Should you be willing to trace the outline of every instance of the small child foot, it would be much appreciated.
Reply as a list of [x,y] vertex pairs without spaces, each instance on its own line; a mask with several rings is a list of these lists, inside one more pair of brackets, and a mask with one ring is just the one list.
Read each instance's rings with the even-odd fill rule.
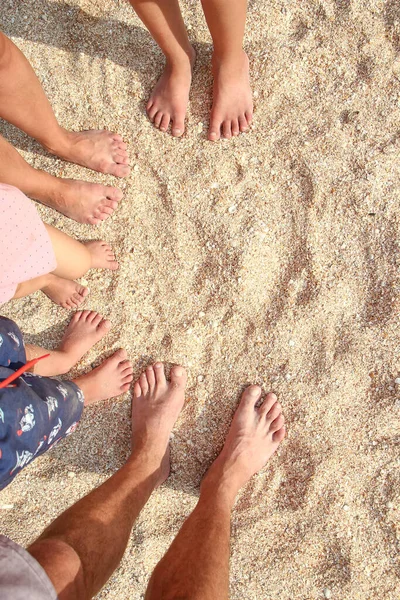
[[243,52],[240,58],[231,62],[213,60],[214,85],[213,90],[213,104],[211,112],[208,139],[212,141],[219,140],[221,136],[228,139],[248,130],[252,121],[253,111],[252,95],[249,78],[249,63],[247,55]]
[[62,138],[59,143],[55,143],[53,147],[47,149],[52,153],[67,161],[78,164],[93,170],[106,174],[113,175],[119,177],[127,177],[130,173],[129,160],[128,155],[126,150],[127,146],[120,135],[104,130],[93,130],[78,132],[70,132],[63,129]]
[[166,132],[171,122],[171,132],[173,136],[179,137],[184,133],[185,127],[185,119],[189,97],[192,75],[192,70],[195,60],[195,50],[192,48],[190,56],[185,56],[182,61],[172,65],[167,63],[164,70],[153,91],[147,104],[146,109],[149,118],[160,131]]
[[52,274],[49,277],[49,283],[42,290],[53,302],[67,309],[73,309],[79,307],[89,293],[89,289],[74,281],[64,279]]
[[85,400],[84,404],[88,405],[98,401],[116,397],[124,393],[128,390],[133,379],[133,370],[131,362],[127,360],[127,352],[122,349],[117,351],[114,355],[105,360],[101,365],[87,374],[73,380],[76,385],[82,390]]
[[102,241],[92,241],[84,244],[89,251],[91,256],[92,261],[91,268],[95,268],[117,270],[119,266],[115,259],[115,256],[110,246],[106,242]]
[[60,345],[57,350],[65,354],[71,366],[75,364],[83,357],[85,353],[107,334],[111,325],[110,321],[105,319],[97,312],[87,310],[76,312],[73,316],[65,332]]

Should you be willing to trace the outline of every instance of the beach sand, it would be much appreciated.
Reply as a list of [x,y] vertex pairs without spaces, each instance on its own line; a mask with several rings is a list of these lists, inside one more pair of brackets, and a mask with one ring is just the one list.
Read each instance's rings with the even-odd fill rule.
[[[342,600],[399,599],[400,387],[394,381],[400,374],[399,354],[400,262],[399,246],[400,120],[400,10],[397,0],[250,0],[245,45],[250,58],[255,107],[253,131],[229,142],[209,143],[206,138],[211,97],[211,42],[199,1],[185,0],[181,7],[198,55],[185,136],[179,140],[155,130],[145,115],[144,106],[163,65],[163,56],[125,0],[5,0],[1,10],[2,28],[23,51],[35,69],[62,125],[70,129],[107,128],[119,132],[129,144],[133,171],[125,182],[56,160],[15,128],[1,122],[1,131],[31,164],[57,175],[123,186],[125,198],[113,217],[97,228],[77,224],[52,210],[38,206],[44,220],[81,239],[107,239],[114,247],[121,265],[118,273],[92,272],[85,278],[92,293],[84,307],[99,311],[113,322],[112,331],[81,362],[73,373],[85,371],[121,346],[128,350],[136,375],[154,359],[183,364],[189,370],[188,401],[173,433],[171,478],[152,497],[134,527],[122,564],[97,597],[103,599],[143,599],[148,577],[197,501],[201,477],[219,451],[244,385],[255,382],[277,393],[287,419],[288,437],[270,463],[242,492],[235,507],[232,527],[231,600],[308,600],[329,597]],[[121,467],[129,450],[129,396],[88,407],[77,432],[44,457],[32,463],[0,496],[1,531],[22,545],[31,542],[54,517]],[[5,305],[1,313],[16,320],[29,341],[54,347],[71,315],[38,292],[31,297]]]

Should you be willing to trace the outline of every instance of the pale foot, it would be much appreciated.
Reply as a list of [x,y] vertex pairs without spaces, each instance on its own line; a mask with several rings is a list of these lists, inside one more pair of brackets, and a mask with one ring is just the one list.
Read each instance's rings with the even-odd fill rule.
[[247,55],[243,52],[237,60],[220,61],[213,57],[213,74],[214,78],[213,95],[213,103],[211,112],[208,139],[212,141],[219,140],[221,136],[229,140],[232,136],[237,136],[241,132],[247,132],[252,121],[253,111],[252,93],[249,78],[249,63]]
[[192,47],[190,56],[185,55],[182,60],[172,64],[167,63],[164,70],[153,91],[147,104],[146,109],[149,118],[160,131],[166,132],[171,121],[171,132],[173,136],[179,137],[184,133],[185,127],[185,119],[189,97],[192,75],[192,70],[195,60],[196,53]]
[[113,175],[119,177],[127,177],[130,173],[129,160],[128,155],[126,150],[127,146],[120,135],[104,130],[91,130],[79,132],[71,132],[62,129],[59,140],[54,140],[51,147],[46,147],[50,152],[67,161],[78,164],[93,170],[106,174]]
[[132,452],[145,453],[146,458],[153,463],[158,472],[158,486],[167,479],[170,471],[169,450],[169,438],[173,427],[184,405],[184,396],[187,379],[186,371],[180,366],[172,366],[169,382],[166,378],[163,363],[156,363],[152,366],[149,366],[134,385],[132,404]]
[[48,190],[46,198],[34,196],[38,199],[59,211],[66,216],[78,222],[86,224],[96,225],[105,220],[112,215],[123,195],[120,189],[104,185],[67,179],[56,179],[53,188]]
[[74,281],[65,279],[49,273],[49,283],[41,290],[55,303],[67,309],[73,309],[79,307],[89,293],[89,289]]
[[77,363],[87,351],[105,336],[108,332],[111,325],[110,321],[106,320],[98,313],[94,311],[84,310],[75,313],[66,329],[63,337],[57,351],[64,353],[68,362],[72,365]]
[[243,393],[240,404],[235,414],[222,451],[211,467],[204,480],[205,485],[211,480],[220,487],[224,488],[229,497],[233,500],[240,488],[247,483],[252,476],[264,467],[283,439],[285,435],[284,419],[281,406],[273,393],[268,393],[260,407],[255,407],[261,396],[261,387],[253,385],[248,387]]
[[102,241],[91,241],[84,244],[89,251],[91,256],[91,268],[95,268],[116,270],[119,266],[115,259],[115,255],[111,248],[106,242]]
[[120,349],[114,355],[107,359],[98,367],[87,374],[73,380],[76,385],[81,389],[84,395],[84,404],[88,405],[98,401],[116,397],[124,393],[128,390],[133,379],[133,370],[131,362],[127,360],[127,351]]

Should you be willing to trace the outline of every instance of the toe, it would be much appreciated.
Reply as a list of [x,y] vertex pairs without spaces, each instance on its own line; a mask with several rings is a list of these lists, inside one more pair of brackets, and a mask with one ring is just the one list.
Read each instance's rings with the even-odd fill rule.
[[255,405],[259,399],[262,391],[260,386],[252,385],[247,387],[244,391],[242,395],[241,401],[241,405],[245,407],[245,408],[249,408],[254,409]]
[[93,225],[97,225],[101,222],[99,218],[95,217],[89,217],[88,220],[88,224]]
[[166,132],[169,126],[170,120],[170,115],[168,114],[164,114],[161,121],[160,126],[160,130],[164,132]]
[[155,116],[153,121],[155,126],[155,127],[159,128],[161,122],[163,117],[163,115],[162,111],[158,111]]
[[129,176],[131,169],[128,165],[119,164],[115,164],[112,169],[112,173],[111,174],[117,177],[123,178]]
[[79,320],[85,320],[87,316],[87,315],[84,314],[89,312],[91,311],[79,311],[75,313],[71,319],[71,323],[75,323]]
[[146,375],[150,391],[153,391],[155,387],[156,382],[154,370],[152,366],[150,365],[149,365],[146,370]]
[[156,381],[158,385],[165,385],[166,383],[166,379],[165,375],[164,364],[160,362],[158,362],[153,365],[155,374]]
[[212,120],[210,124],[208,135],[208,139],[211,141],[216,141],[220,139],[220,135],[221,123],[219,120]]
[[82,315],[88,323],[91,323],[95,317],[98,313],[94,311],[90,311],[88,310],[82,312]]
[[97,327],[101,322],[102,320],[102,316],[98,313],[95,312],[91,322],[93,326]]
[[177,117],[173,119],[172,131],[172,135],[175,137],[179,137],[183,135],[185,129],[184,118],[185,117]]
[[122,198],[123,196],[123,192],[118,188],[109,187],[105,187],[104,190],[104,195],[107,199],[115,202],[119,202]]
[[229,120],[225,120],[222,125],[222,129],[223,137],[226,139],[230,139],[232,136],[231,125],[231,121]]
[[130,384],[133,380],[133,375],[131,374],[122,377],[122,383],[123,385]]
[[89,293],[89,289],[85,287],[82,286],[78,288],[78,292],[84,299]]
[[111,322],[107,319],[103,319],[99,324],[98,329],[101,331],[108,331],[111,327]]
[[181,388],[185,387],[187,380],[187,374],[185,369],[181,366],[178,365],[171,368],[170,377],[171,383],[172,385],[177,388]]
[[234,136],[238,136],[240,131],[238,119],[233,119],[231,123],[231,127],[232,135]]
[[266,421],[267,427],[270,427],[272,422],[281,414],[281,406],[277,401],[266,415]]
[[240,132],[247,132],[249,128],[247,120],[245,116],[244,115],[240,115],[238,120]]
[[119,362],[122,362],[126,360],[127,358],[127,353],[125,349],[119,349],[114,355],[115,358],[119,360]]
[[117,270],[119,269],[119,265],[118,262],[112,260],[108,262],[108,269],[113,270]]
[[[115,133],[111,133],[111,136],[114,141],[124,144],[123,139],[121,135]],[[125,145],[126,147],[126,144]]]
[[284,439],[286,432],[285,426],[282,427],[282,428],[277,431],[275,431],[272,437],[273,441],[274,442],[279,443]]
[[154,119],[158,111],[158,108],[153,104],[149,110],[148,111],[148,115],[151,122],[154,122]]
[[139,383],[142,391],[142,395],[146,395],[149,389],[146,374],[144,373],[143,372],[139,379]]
[[271,424],[269,430],[272,434],[273,433],[279,430],[283,427],[284,423],[284,418],[282,414],[280,414]]
[[253,113],[250,109],[249,111],[246,111],[245,114],[246,119],[249,126],[252,124],[253,117]]
[[276,395],[272,393],[268,393],[259,409],[260,414],[265,416],[270,410],[274,405],[276,403],[277,399]]
[[135,397],[138,398],[141,396],[142,392],[141,387],[138,381],[137,381],[134,386],[133,390],[134,394]]
[[113,200],[107,200],[109,199],[102,201],[101,208],[102,208],[106,206],[111,209],[114,210],[117,208],[118,204],[119,203]]

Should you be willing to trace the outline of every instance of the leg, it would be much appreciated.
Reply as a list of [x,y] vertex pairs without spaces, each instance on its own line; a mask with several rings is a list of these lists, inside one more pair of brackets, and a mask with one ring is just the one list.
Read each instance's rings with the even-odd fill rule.
[[172,600],[178,598],[189,598],[193,600],[228,600],[229,577],[230,517],[237,492],[252,476],[263,467],[277,448],[285,435],[284,422],[280,407],[273,394],[268,394],[260,408],[255,407],[261,395],[261,389],[257,386],[251,386],[243,393],[240,405],[235,415],[222,452],[212,466],[202,482],[199,502],[194,511],[186,521],[166,555],[157,566],[151,578],[145,600]]
[[81,305],[85,298],[89,293],[89,289],[74,281],[66,280],[51,273],[30,280],[26,282],[19,284],[15,293],[13,299],[18,299],[29,295],[37,291],[41,290],[55,303],[67,309],[71,309],[76,308]]
[[163,365],[159,363],[153,367],[149,367],[136,385],[132,406],[132,422],[133,426],[132,453],[125,466],[102,485],[58,517],[27,550],[43,567],[53,584],[60,600],[71,600],[91,598],[98,592],[118,565],[124,552],[135,520],[155,487],[159,485],[169,476],[168,442],[172,428],[183,406],[186,375],[182,367],[174,367],[171,372],[171,383],[166,382]]
[[47,149],[58,156],[67,160],[101,172],[118,176],[125,176],[129,175],[128,159],[126,151],[126,146],[120,136],[106,131],[96,131],[76,133],[66,131],[58,123],[48,100],[45,95],[40,83],[27,59],[11,41],[0,31],[0,116],[24,131],[30,136],[36,139]]
[[153,91],[146,108],[150,119],[162,131],[167,131],[170,121],[172,121],[172,136],[182,136],[185,127],[184,123],[191,83],[192,69],[195,59],[195,52],[189,41],[180,10],[178,0],[129,0],[136,12],[164,53],[166,60],[165,70]]
[[67,373],[75,366],[88,350],[104,337],[108,332],[110,328],[110,322],[94,311],[75,312],[64,334],[60,345],[54,350],[48,350],[34,345],[26,344],[25,348],[28,361],[48,353],[50,353],[50,357],[40,362],[33,367],[33,373],[43,376],[50,377]]
[[220,140],[221,128],[223,137],[229,138],[247,130],[251,123],[253,111],[252,96],[249,80],[249,68],[248,59],[242,48],[246,16],[247,0],[202,0],[203,8],[214,44],[213,63],[214,86],[213,93],[213,104],[211,112],[209,135],[210,140]]

